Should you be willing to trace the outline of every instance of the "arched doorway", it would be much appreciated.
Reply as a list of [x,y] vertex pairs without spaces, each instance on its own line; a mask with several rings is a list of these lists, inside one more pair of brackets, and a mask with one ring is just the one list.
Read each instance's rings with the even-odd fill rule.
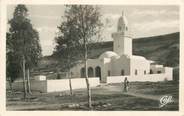
[[81,78],[85,78],[85,68],[83,68],[85,67],[81,68],[80,74],[81,72]]
[[121,73],[121,75],[124,76],[124,70],[122,68]]
[[101,69],[98,65],[95,69],[95,76],[100,78],[101,81]]
[[92,67],[89,67],[88,70],[88,77],[94,77],[94,72]]
[[111,76],[111,73],[109,69],[108,72],[108,76]]

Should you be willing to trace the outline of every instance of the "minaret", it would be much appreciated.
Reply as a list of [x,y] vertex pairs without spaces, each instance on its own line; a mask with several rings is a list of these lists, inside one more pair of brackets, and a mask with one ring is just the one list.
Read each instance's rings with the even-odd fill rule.
[[124,12],[122,12],[122,16],[119,18],[117,28],[117,32],[119,32],[125,34],[126,31],[128,31],[128,22],[125,16]]
[[117,54],[121,56],[121,55],[125,54],[126,55],[132,55],[132,39],[127,35],[128,29],[128,22],[125,16],[124,12],[122,12],[122,16],[119,18],[117,28],[117,32],[113,33],[112,34],[112,38],[114,39],[113,46],[113,51],[117,53]]

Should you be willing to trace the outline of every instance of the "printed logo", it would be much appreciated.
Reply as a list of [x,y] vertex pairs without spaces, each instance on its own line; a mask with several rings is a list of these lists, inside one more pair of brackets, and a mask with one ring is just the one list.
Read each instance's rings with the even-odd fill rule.
[[166,104],[174,102],[173,99],[173,97],[171,96],[166,96],[168,95],[164,96],[160,99],[160,108],[166,105]]

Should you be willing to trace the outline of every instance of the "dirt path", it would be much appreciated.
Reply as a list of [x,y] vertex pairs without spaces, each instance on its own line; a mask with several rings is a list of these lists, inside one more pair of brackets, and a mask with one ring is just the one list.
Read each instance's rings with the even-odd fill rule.
[[135,97],[147,99],[159,101],[161,97],[162,96],[158,96],[148,95],[136,93],[129,92],[127,93],[123,93],[126,95],[134,96]]
[[133,92],[130,91],[126,93],[124,92],[123,91],[123,90],[121,86],[104,86],[103,88],[107,90],[107,92],[117,93],[121,92],[122,94],[136,97],[141,98],[153,100],[159,101],[162,96],[158,95],[150,95],[138,93],[136,92],[137,93]]

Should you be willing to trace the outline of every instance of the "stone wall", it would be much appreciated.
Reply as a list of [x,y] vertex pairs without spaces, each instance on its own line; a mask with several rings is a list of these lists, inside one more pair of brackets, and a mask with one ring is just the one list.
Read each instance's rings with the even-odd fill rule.
[[[47,92],[51,92],[60,91],[70,90],[69,85],[69,80],[67,79],[62,79],[60,80],[47,80]],[[75,89],[86,88],[86,83],[85,78],[76,78],[71,80],[72,85],[72,89]],[[99,79],[100,78],[89,78],[90,85],[91,87],[95,87],[100,84]]]
[[165,73],[161,73],[163,74],[150,74],[144,75],[138,76],[140,75],[131,77],[129,76],[113,76],[107,77],[107,83],[119,83],[124,81],[125,77],[127,77],[130,82],[136,81],[141,82],[149,81],[150,82],[154,82],[168,80],[173,80],[172,77],[172,75],[169,75]]
[[[67,79],[59,79],[57,80],[49,80],[39,81],[33,80],[35,81],[31,81],[31,90],[35,91],[44,92],[52,92],[63,91],[70,90],[69,85],[69,80]],[[85,78],[76,78],[71,80],[73,90],[74,89],[86,88],[86,83]],[[13,89],[21,91],[23,91],[23,82],[21,81],[17,82],[14,82],[13,85]],[[100,78],[89,78],[90,85],[91,87],[95,87],[99,85],[100,84],[99,79]],[[7,82],[7,89],[9,89],[9,85]]]
[[[124,81],[125,77],[127,77],[130,82],[135,81],[143,82],[147,81],[154,82],[168,80],[173,80],[172,68],[166,67],[165,73],[157,74],[148,74],[144,75],[130,76],[111,76],[107,77],[107,83],[120,83]],[[69,80],[67,79],[60,79],[56,80],[46,80],[40,81],[32,80],[31,83],[31,90],[43,92],[52,92],[61,91],[65,91],[70,89],[69,86]],[[75,78],[71,80],[73,90],[74,89],[86,88],[86,85],[85,78]],[[91,78],[89,78],[90,85],[91,87],[95,87],[99,85],[100,83],[100,82],[99,78],[95,77]],[[14,89],[23,91],[23,83],[22,81],[18,81],[13,83],[13,87]],[[7,90],[9,85],[7,82]]]

